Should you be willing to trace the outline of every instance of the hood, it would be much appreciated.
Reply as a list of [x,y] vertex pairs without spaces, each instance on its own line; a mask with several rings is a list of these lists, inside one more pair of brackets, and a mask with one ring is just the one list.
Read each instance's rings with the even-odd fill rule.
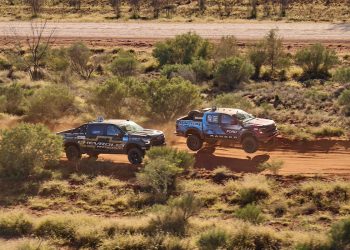
[[273,125],[276,123],[272,120],[259,118],[255,118],[250,120],[249,120],[246,122],[244,122],[244,126],[250,127],[254,126],[255,127],[263,127]]
[[145,130],[134,132],[128,132],[128,134],[132,136],[149,137],[156,137],[164,134],[162,133],[164,132],[157,130],[147,129],[143,129]]

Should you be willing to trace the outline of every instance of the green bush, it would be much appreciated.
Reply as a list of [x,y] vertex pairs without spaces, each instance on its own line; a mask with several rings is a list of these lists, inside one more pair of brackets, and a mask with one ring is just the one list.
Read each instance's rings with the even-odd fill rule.
[[136,75],[139,69],[139,63],[137,59],[133,53],[121,50],[111,64],[111,67],[110,65],[111,70],[114,75],[124,77]]
[[225,36],[227,37],[222,37],[219,43],[215,45],[214,44],[213,56],[215,60],[215,61],[219,61],[223,59],[226,59],[232,57],[239,56],[239,52],[237,43],[237,39],[233,36]]
[[81,43],[75,43],[69,47],[67,51],[71,69],[85,80],[89,80],[94,70],[94,68],[90,60],[92,54],[90,50],[85,44]]
[[34,121],[51,121],[55,119],[58,119],[68,114],[74,107],[74,101],[75,99],[68,88],[64,86],[50,85],[37,90],[34,94],[29,100],[28,115],[28,119]]
[[26,98],[26,91],[18,84],[12,84],[11,86],[5,87],[0,88],[0,90],[2,101],[2,111],[10,114],[17,115],[23,115],[26,111],[27,107]]
[[180,77],[193,83],[196,83],[196,77],[195,73],[192,68],[191,65],[183,64],[167,64],[169,65],[164,65],[161,71],[161,74],[165,76],[169,79],[175,77]]
[[152,81],[147,84],[144,91],[143,96],[147,106],[150,111],[152,116],[159,119],[164,121],[168,121],[174,119],[185,111],[190,110],[196,107],[201,103],[200,90],[199,88],[191,83],[180,78],[174,78],[169,80],[165,78],[160,78]]
[[45,218],[41,221],[39,223],[36,229],[36,233],[38,236],[49,237],[55,237],[65,239],[71,242],[74,238],[77,225],[71,220],[68,218],[51,216],[46,218]]
[[126,105],[126,101],[130,92],[126,83],[116,78],[112,78],[96,88],[92,97],[91,101],[97,108],[99,110],[108,117],[120,117],[122,114],[122,108]]
[[252,187],[248,188],[242,188],[238,190],[238,200],[241,205],[244,206],[248,204],[255,203],[259,202],[269,197],[269,193],[266,190],[258,188],[259,187]]
[[316,129],[312,131],[312,135],[313,134],[318,137],[339,137],[344,135],[344,130],[342,128],[327,126],[323,126],[320,128]]
[[232,58],[225,59],[219,62],[215,74],[215,81],[222,89],[231,90],[236,88],[240,84],[249,80],[249,79],[253,73],[253,66],[245,60],[238,57],[230,57]]
[[210,46],[208,41],[203,39],[195,33],[188,33],[186,34],[178,35],[173,39],[169,39],[164,42],[160,42],[155,45],[155,49],[153,51],[153,56],[159,61],[160,65],[171,64],[192,64],[193,60],[201,58],[205,59],[208,55]]
[[6,238],[18,237],[22,237],[31,234],[34,226],[32,220],[22,213],[3,213],[0,217],[0,236]]
[[53,49],[49,50],[48,55],[46,59],[46,64],[47,68],[55,78],[54,77],[54,81],[58,83],[65,82],[67,83],[70,75],[70,72],[68,72],[70,64],[67,51],[65,48],[60,48],[58,49]]
[[344,90],[338,98],[338,103],[343,106],[343,112],[346,116],[350,116],[350,90]]
[[0,57],[0,71],[4,70],[8,70],[11,69],[12,65],[7,61],[4,59]]
[[214,106],[221,107],[236,108],[244,110],[249,112],[249,110],[252,110],[254,106],[253,105],[253,104],[249,99],[238,94],[232,93],[226,93],[228,94],[223,94],[219,95],[214,99],[212,103]]
[[207,80],[211,78],[213,73],[213,67],[211,63],[210,62],[203,59],[197,59],[199,60],[194,60],[191,66],[193,71],[195,72],[196,77],[196,81],[199,82]]
[[337,69],[333,76],[333,80],[342,83],[349,83],[350,81],[350,68],[348,67],[343,67],[338,69]]
[[256,231],[248,228],[248,227],[244,227],[234,234],[231,240],[229,249],[246,250],[246,249],[259,250],[263,249],[270,250],[277,250],[282,248],[282,240],[275,235],[274,233],[269,230],[263,229]]
[[264,46],[264,44],[260,42],[251,48],[249,49],[248,54],[249,59],[251,63],[254,67],[254,73],[252,77],[254,79],[259,79],[260,77],[261,70],[262,66],[266,63],[267,57],[268,57],[266,49]]
[[283,168],[284,162],[280,160],[273,160],[271,161],[262,163],[258,165],[258,169],[261,171],[269,170],[272,174],[277,175],[279,171]]
[[259,224],[263,222],[264,221],[264,217],[260,208],[253,204],[249,204],[242,208],[240,208],[238,209],[235,214],[237,218],[250,222],[254,224]]
[[151,161],[155,161],[159,159],[164,159],[177,166],[183,169],[189,169],[193,167],[194,162],[194,158],[192,154],[190,154],[186,151],[179,150],[171,147],[152,147],[146,154],[147,158]]
[[199,249],[204,250],[206,250],[227,249],[229,240],[229,236],[227,232],[223,230],[219,229],[212,229],[208,231],[201,234],[197,243]]
[[329,69],[338,63],[339,61],[335,51],[326,48],[321,44],[314,44],[308,48],[304,48],[300,50],[296,53],[295,59],[297,64],[303,69],[304,75],[303,79],[315,79],[319,78],[322,79],[326,79],[330,77]]
[[16,246],[16,250],[55,250],[56,248],[49,243],[45,241],[41,240],[27,240],[27,239],[22,241],[17,245]]
[[331,236],[332,248],[335,249],[349,249],[350,247],[350,217],[347,218],[333,225],[330,234],[331,232]]
[[173,163],[165,159],[158,159],[148,161],[143,169],[137,175],[137,179],[140,184],[147,187],[151,187],[154,193],[166,196],[175,190],[176,183],[176,178],[178,174],[182,173],[183,169],[177,166]]
[[0,175],[4,177],[23,179],[24,178],[39,176],[44,170],[45,165],[51,164],[57,162],[61,155],[62,149],[62,139],[50,131],[46,127],[42,125],[21,124],[12,129],[3,131],[0,143]]

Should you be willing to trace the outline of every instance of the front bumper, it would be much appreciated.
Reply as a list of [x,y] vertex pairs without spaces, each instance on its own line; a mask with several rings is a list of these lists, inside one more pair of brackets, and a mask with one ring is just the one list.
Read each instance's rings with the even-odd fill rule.
[[278,130],[274,131],[273,133],[269,134],[259,134],[259,136],[257,136],[258,141],[265,144],[273,141],[279,134]]

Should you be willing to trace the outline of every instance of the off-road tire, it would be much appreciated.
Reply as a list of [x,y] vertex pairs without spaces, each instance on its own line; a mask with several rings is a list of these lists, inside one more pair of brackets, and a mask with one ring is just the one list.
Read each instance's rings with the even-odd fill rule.
[[93,160],[97,160],[99,155],[98,153],[90,153],[88,154],[89,158],[89,159]]
[[258,150],[258,146],[259,148],[258,142],[255,138],[251,136],[246,136],[242,141],[242,146],[243,150],[247,153],[254,153]]
[[138,148],[135,147],[128,150],[128,159],[131,164],[137,165],[142,163],[144,155],[143,151]]
[[197,135],[189,135],[187,138],[187,145],[189,149],[193,151],[197,151],[201,149],[203,145],[203,140]]
[[82,156],[78,147],[73,145],[69,145],[71,146],[67,146],[65,149],[66,156],[69,161],[75,161],[80,160]]

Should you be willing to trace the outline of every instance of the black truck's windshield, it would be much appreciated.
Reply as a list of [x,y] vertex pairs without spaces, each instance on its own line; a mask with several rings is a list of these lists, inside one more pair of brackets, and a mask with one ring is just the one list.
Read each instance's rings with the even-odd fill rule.
[[121,125],[120,126],[121,129],[125,132],[139,132],[144,130],[144,128],[134,122],[130,121],[128,121],[128,122]]

